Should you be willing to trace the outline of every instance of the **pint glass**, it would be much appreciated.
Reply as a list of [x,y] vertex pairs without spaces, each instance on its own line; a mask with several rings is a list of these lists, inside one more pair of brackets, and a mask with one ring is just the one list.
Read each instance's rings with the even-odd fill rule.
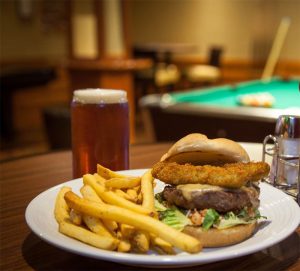
[[73,156],[73,177],[78,178],[87,173],[95,173],[97,169],[97,162],[113,170],[123,170],[129,168],[129,112],[126,92],[119,90],[97,89],[87,89],[85,90],[78,90],[74,91],[71,107],[72,150]]

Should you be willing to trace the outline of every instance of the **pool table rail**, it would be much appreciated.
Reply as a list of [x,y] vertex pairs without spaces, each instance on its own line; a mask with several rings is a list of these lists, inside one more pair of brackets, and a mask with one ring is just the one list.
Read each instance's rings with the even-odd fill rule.
[[189,103],[175,103],[168,94],[161,95],[159,94],[146,95],[141,99],[139,104],[143,112],[146,112],[147,119],[145,122],[147,129],[152,132],[152,137],[157,141],[175,140],[189,133],[196,132],[200,132],[206,134],[209,138],[224,137],[239,141],[258,142],[263,142],[264,137],[274,133],[275,125],[277,118],[283,114],[300,116],[300,108],[277,109],[273,108],[246,107],[242,106],[231,108],[227,107]]

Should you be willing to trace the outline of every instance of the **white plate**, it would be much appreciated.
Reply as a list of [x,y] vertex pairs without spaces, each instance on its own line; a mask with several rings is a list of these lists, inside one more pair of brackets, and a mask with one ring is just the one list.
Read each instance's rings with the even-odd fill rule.
[[[145,255],[132,254],[106,251],[85,244],[58,233],[58,226],[53,214],[55,198],[59,190],[63,185],[70,186],[75,193],[79,193],[79,189],[82,185],[82,179],[77,179],[56,186],[42,193],[32,200],[28,206],[25,214],[27,223],[34,233],[47,242],[62,249],[85,256],[129,265],[155,267],[177,267],[198,265],[238,257],[256,252],[271,246],[279,242],[289,236],[298,226],[300,222],[300,209],[293,199],[281,191],[265,183],[260,183],[261,191],[261,205],[260,210],[262,215],[267,216],[267,222],[262,223],[258,231],[249,239],[236,245],[221,248],[209,249],[203,249],[203,251],[197,254],[190,254],[181,252],[177,255],[158,255],[152,251]],[[146,170],[128,170],[125,174],[140,176]],[[156,192],[159,192],[163,187],[163,183],[157,181]]]

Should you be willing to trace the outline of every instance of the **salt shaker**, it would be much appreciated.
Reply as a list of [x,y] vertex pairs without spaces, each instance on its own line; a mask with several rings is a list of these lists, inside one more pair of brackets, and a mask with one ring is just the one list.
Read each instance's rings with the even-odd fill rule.
[[273,161],[271,169],[271,174],[270,178],[273,183],[278,186],[285,188],[297,188],[298,180],[299,176],[299,165],[300,143],[300,116],[286,115],[281,115],[277,120],[275,130],[275,134],[277,149],[276,153],[273,157]]

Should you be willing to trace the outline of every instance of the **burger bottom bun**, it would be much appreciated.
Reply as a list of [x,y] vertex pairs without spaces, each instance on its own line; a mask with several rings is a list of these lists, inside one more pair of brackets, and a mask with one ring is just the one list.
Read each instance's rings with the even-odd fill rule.
[[185,233],[194,237],[199,240],[204,247],[219,247],[231,245],[239,243],[248,238],[252,235],[256,228],[257,222],[249,224],[240,225],[225,229],[219,230],[214,228],[206,231],[200,227],[192,226],[186,226],[183,231]]

